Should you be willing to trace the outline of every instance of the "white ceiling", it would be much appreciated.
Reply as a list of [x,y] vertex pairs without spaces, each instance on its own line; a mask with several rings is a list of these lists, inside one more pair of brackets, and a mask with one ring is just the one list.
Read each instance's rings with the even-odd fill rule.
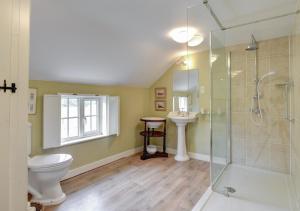
[[[199,3],[203,0],[152,0],[148,1],[134,0],[125,0],[119,1],[111,0],[32,0],[31,37],[30,68],[30,79],[46,80],[92,84],[115,85],[124,85],[148,87],[163,74],[166,70],[176,59],[180,52],[184,51],[184,46],[176,43],[168,37],[168,33],[172,28],[186,25],[186,6],[200,4],[188,10],[190,18],[190,24],[198,29],[205,39],[202,45],[191,50],[196,51],[208,49],[210,31],[218,29],[216,24],[204,6]],[[249,21],[281,14],[295,10],[296,0],[210,0],[209,2],[224,25],[228,26]],[[253,33],[258,40],[271,38],[288,34],[293,22],[293,16],[273,21],[232,30],[227,33],[227,42],[231,44],[249,42],[249,34]]]

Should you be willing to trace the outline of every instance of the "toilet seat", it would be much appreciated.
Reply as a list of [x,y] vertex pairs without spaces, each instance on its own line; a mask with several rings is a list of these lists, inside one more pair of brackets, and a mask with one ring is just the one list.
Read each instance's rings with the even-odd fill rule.
[[73,161],[72,156],[68,154],[52,154],[50,155],[42,155],[36,156],[28,160],[28,167],[33,170],[38,169],[47,169],[55,167],[63,166],[67,165],[71,162]]

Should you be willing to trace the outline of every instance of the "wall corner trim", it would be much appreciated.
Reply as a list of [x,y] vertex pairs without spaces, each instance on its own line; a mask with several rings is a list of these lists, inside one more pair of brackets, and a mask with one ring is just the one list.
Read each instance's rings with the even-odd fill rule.
[[70,170],[69,171],[65,177],[61,180],[65,180],[79,175],[92,170],[110,163],[118,160],[122,158],[128,157],[142,151],[142,147],[137,147],[114,155],[107,157],[91,163],[84,165],[74,169]]

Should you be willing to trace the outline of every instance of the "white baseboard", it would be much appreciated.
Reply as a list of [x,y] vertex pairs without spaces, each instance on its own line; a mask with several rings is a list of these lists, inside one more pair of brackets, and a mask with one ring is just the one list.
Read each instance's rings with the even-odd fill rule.
[[[76,176],[86,172],[102,166],[108,164],[112,162],[120,159],[126,157],[133,155],[142,151],[144,147],[139,147],[137,148],[131,149],[102,159],[85,165],[74,169],[70,170],[67,174],[62,180],[65,180]],[[210,156],[206,154],[204,154],[189,152],[189,156],[194,159],[209,162],[210,160]],[[222,158],[216,158],[215,161],[216,163],[225,164],[226,160]],[[167,148],[167,152],[170,154],[176,154],[177,150],[172,148]]]
[[[209,162],[210,160],[210,156],[205,154],[196,153],[190,152],[188,152],[188,153],[191,159],[192,158],[198,160]],[[172,148],[167,148],[167,152],[171,154],[176,154],[177,152],[177,150]]]
[[120,159],[126,157],[133,155],[142,151],[142,147],[138,147],[138,148],[131,149],[108,157],[102,159],[85,165],[74,169],[70,170],[67,174],[62,180],[65,180],[76,176],[86,172],[102,166],[108,164],[112,162]]
[[[210,155],[208,154],[196,153],[192,152],[188,152],[188,154],[190,157],[191,158],[198,160],[209,162],[210,162]],[[226,163],[226,159],[224,158],[219,157],[215,157],[214,160],[215,163],[225,165]],[[177,150],[172,148],[167,148],[167,152],[171,154],[176,154]]]
[[198,153],[188,152],[189,156],[194,159],[199,160],[205,161],[208,162],[210,161],[210,156],[206,154],[202,154]]

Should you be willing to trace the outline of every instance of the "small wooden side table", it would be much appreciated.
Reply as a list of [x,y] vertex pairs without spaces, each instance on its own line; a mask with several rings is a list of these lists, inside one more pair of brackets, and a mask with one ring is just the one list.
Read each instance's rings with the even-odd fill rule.
[[[143,154],[141,155],[141,159],[144,160],[152,158],[161,157],[168,157],[168,153],[166,151],[166,119],[164,118],[149,118],[146,117],[139,119],[144,122],[144,131],[140,132],[140,136],[141,134],[144,138],[144,141]],[[147,147],[150,143],[150,137],[161,137],[163,141],[163,152],[161,152],[157,151],[155,154],[151,154],[147,152]],[[151,129],[147,126],[149,122],[162,122],[163,124],[163,129],[162,131],[151,128]]]

